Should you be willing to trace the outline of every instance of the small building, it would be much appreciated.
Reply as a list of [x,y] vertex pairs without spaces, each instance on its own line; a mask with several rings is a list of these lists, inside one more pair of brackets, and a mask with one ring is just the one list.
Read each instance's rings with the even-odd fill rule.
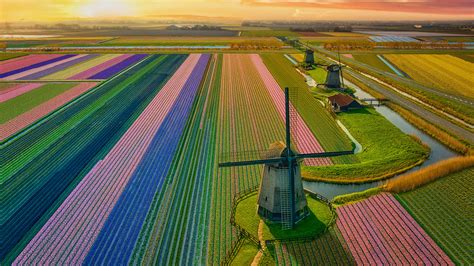
[[350,96],[345,94],[339,94],[341,93],[328,97],[328,101],[329,100],[334,111],[337,112],[345,111],[362,108],[362,106],[357,100]]

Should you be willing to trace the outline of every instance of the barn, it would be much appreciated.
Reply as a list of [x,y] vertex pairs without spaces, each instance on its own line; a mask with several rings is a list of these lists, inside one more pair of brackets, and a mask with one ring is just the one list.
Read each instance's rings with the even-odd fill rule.
[[328,99],[330,102],[332,107],[335,112],[347,111],[349,110],[362,108],[362,106],[357,100],[350,96],[345,94],[339,94],[341,93],[328,97]]

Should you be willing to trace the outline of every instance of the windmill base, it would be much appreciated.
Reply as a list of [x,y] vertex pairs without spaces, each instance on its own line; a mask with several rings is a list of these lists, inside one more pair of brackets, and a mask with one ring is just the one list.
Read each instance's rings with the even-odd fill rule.
[[[274,223],[281,223],[281,213],[273,213],[266,209],[260,206],[258,208],[258,214],[265,222]],[[304,208],[296,212],[296,219],[295,223],[297,223],[302,220],[309,215],[309,210],[307,206],[304,207]]]

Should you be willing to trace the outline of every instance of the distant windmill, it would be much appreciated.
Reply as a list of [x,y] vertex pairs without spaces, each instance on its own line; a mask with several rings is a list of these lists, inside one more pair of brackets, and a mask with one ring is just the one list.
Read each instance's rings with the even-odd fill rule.
[[316,158],[329,157],[353,154],[353,151],[346,151],[315,153],[299,154],[291,149],[290,106],[288,88],[285,88],[285,105],[286,145],[282,142],[273,143],[262,159],[245,161],[225,162],[219,163],[219,167],[226,167],[245,166],[263,164],[265,165],[263,176],[259,192],[258,203],[258,214],[266,221],[281,223],[283,229],[292,229],[297,222],[307,216],[309,213],[306,200],[303,189],[300,172],[300,162],[306,158]]
[[314,55],[314,51],[310,49],[306,49],[305,53],[304,64],[311,67],[315,64]]

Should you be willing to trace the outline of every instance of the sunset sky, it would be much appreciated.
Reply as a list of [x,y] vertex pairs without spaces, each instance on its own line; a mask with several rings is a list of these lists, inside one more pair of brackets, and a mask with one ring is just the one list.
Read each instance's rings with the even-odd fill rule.
[[189,16],[222,17],[238,20],[247,19],[272,19],[337,20],[425,20],[474,19],[474,0],[401,0],[379,1],[331,0],[180,0],[0,0],[0,21],[57,21],[73,19],[135,17],[146,19],[151,18],[158,19],[162,16]]

